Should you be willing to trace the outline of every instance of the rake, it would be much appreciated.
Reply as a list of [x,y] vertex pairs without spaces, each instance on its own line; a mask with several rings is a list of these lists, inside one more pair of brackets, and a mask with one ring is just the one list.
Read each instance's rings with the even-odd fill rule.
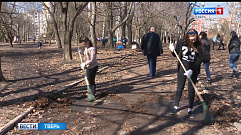
[[[95,98],[89,86],[89,82],[85,73],[85,80],[87,87],[88,96],[86,97],[88,97],[88,101],[92,102],[93,100],[94,102]],[[82,60],[81,51],[78,47],[78,53],[80,57],[81,63],[81,65],[83,61]],[[81,69],[84,70],[84,68]]]
[[[193,86],[195,91],[197,94],[197,95],[199,98],[202,104],[203,112],[204,124],[208,124],[212,122],[213,121],[213,117],[210,111],[209,110],[207,105],[200,94],[199,93],[197,88],[193,82],[191,78],[189,78],[189,80]],[[174,48],[174,53],[176,56],[178,60],[185,72],[187,71],[184,66],[176,52]]]

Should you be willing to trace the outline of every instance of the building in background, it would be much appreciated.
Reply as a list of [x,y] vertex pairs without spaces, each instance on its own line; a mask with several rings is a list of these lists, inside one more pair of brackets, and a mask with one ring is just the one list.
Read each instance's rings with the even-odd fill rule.
[[34,28],[33,32],[29,36],[30,39],[34,39],[36,40],[41,39],[42,41],[43,37],[46,37],[47,29],[47,20],[50,19],[50,15],[47,10],[43,7],[42,6],[42,10],[36,11],[33,13],[27,13],[27,16],[31,18],[32,22],[32,24]]
[[215,26],[219,32],[221,29],[221,24],[222,24],[226,21],[230,22],[229,23],[229,30],[232,30],[232,26],[230,20],[230,18],[229,17],[223,18],[219,17],[221,18],[211,18],[208,16],[199,16],[193,23],[192,21],[191,28],[192,28],[197,30],[198,32],[205,31],[208,33],[212,28],[213,30]]
[[35,29],[34,33],[33,33],[36,38],[37,39],[41,38],[46,34],[47,24],[46,17],[43,12],[44,11],[36,11],[34,14],[34,23]]

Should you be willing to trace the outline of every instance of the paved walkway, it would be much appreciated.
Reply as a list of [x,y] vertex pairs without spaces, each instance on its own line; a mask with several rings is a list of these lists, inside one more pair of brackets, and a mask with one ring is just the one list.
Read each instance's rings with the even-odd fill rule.
[[[187,98],[183,97],[180,103],[181,109],[176,116],[171,116],[169,113],[173,104],[173,97],[176,87],[176,62],[170,62],[174,59],[169,59],[167,54],[158,58],[157,76],[152,79],[147,78],[148,68],[147,61],[145,57],[141,55],[131,56],[125,60],[127,63],[132,59],[136,59],[135,63],[130,63],[122,70],[120,69],[113,74],[122,74],[121,80],[114,88],[108,89],[105,91],[111,90],[110,94],[106,97],[99,98],[94,102],[89,102],[86,100],[78,100],[69,108],[74,110],[74,112],[89,113],[98,115],[98,117],[94,117],[101,123],[97,123],[97,127],[104,123],[110,125],[98,131],[98,133],[117,134],[154,134],[158,135],[163,134],[178,133],[180,129],[175,131],[171,128],[178,128],[181,124],[181,133],[189,133],[194,131],[201,127],[203,118],[202,107],[200,104],[196,103],[194,109],[195,118],[190,120],[187,116]],[[85,89],[85,87],[76,87],[76,89],[73,88],[72,91],[82,88]],[[93,133],[96,134],[96,130],[93,129]],[[187,129],[185,125],[189,125]],[[164,63],[165,65],[160,65]]]
[[[195,101],[194,113],[196,117],[193,119],[189,119],[186,114],[187,110],[187,91],[185,87],[180,104],[181,110],[176,116],[168,115],[173,105],[173,98],[175,94],[176,86],[176,76],[177,60],[171,56],[168,46],[164,46],[164,55],[159,57],[157,61],[157,74],[155,78],[151,79],[146,77],[149,71],[146,57],[140,52],[131,51],[99,52],[98,59],[101,67],[107,66],[111,67],[97,74],[96,79],[98,93],[100,92],[99,98],[94,102],[89,102],[83,98],[83,93],[87,90],[84,82],[62,93],[67,97],[76,100],[69,108],[63,108],[51,109],[39,115],[32,115],[23,122],[36,122],[47,123],[52,122],[67,123],[67,131],[28,131],[32,134],[44,134],[48,135],[57,134],[85,134],[104,135],[147,134],[159,135],[174,134],[195,134],[199,135],[204,134],[224,134],[226,133],[219,130],[216,125],[210,125],[206,126],[202,125],[203,114],[202,113],[202,106]],[[225,65],[227,58],[219,61],[216,60],[211,67],[212,74],[212,78],[215,78],[210,91],[218,93],[220,95],[227,95],[226,91],[232,87],[226,75],[228,74],[228,70],[222,75],[220,71],[228,69],[228,65]],[[200,77],[201,79],[205,78],[202,69]],[[23,131],[19,131],[18,133],[23,133]],[[221,56],[226,54],[220,53]],[[233,93],[238,91],[232,90]],[[218,68],[222,65],[222,69]],[[223,82],[223,86],[219,84]]]

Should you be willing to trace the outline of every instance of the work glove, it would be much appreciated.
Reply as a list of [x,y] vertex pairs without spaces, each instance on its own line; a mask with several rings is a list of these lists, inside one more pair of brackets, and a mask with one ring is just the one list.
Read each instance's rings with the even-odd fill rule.
[[82,52],[81,49],[76,50],[79,52],[77,53],[81,53]]
[[191,77],[193,73],[194,72],[190,69],[188,70],[183,74],[187,76],[187,78],[191,78]]
[[85,63],[82,63],[81,65],[81,69],[85,69],[86,67]]
[[170,43],[169,48],[171,52],[173,52],[175,48],[173,44],[174,43]]

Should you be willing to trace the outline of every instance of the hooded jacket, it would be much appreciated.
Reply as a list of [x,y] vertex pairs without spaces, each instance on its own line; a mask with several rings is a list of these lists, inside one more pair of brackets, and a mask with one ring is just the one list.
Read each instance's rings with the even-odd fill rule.
[[229,50],[230,55],[232,53],[239,53],[240,55],[240,43],[241,45],[239,38],[237,36],[233,36],[235,37],[232,37],[230,41],[228,46]]
[[203,61],[206,60],[210,60],[211,59],[210,52],[210,47],[211,43],[210,42],[207,38],[203,38],[202,40],[201,38],[201,41],[203,45]]

